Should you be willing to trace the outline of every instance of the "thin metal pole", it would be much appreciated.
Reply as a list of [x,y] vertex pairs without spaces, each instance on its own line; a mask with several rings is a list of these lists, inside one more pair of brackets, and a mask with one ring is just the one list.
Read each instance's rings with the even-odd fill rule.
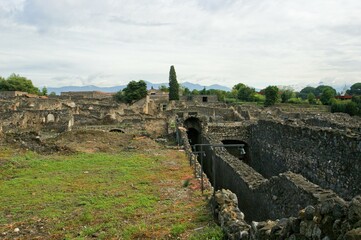
[[204,146],[201,146],[201,191],[203,196],[204,187],[203,184],[203,153],[204,155],[202,147]]
[[212,153],[212,163],[213,167],[212,165],[213,171],[213,196],[215,195],[216,187],[216,172],[215,161],[216,163],[214,155]]

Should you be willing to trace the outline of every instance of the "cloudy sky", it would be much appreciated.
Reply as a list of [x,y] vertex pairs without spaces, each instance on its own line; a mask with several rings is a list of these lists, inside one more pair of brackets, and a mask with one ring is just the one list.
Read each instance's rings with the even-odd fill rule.
[[361,80],[361,0],[184,0],[180,1],[172,0],[0,0],[0,76],[7,77],[13,72],[31,78],[35,85],[53,87],[72,85],[80,86],[85,85],[111,86],[125,84],[132,80],[142,79],[158,83],[167,82],[170,64],[175,66],[179,82],[189,81],[203,85],[220,84],[230,87],[240,82],[258,88],[274,85],[316,85],[321,82],[333,85],[350,85]]

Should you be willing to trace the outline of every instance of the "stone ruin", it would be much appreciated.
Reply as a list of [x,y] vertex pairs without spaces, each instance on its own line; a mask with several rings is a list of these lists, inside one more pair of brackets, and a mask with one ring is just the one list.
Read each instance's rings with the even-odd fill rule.
[[[154,138],[170,135],[178,136],[178,141],[183,143],[191,161],[195,166],[196,177],[203,176],[205,186],[210,183],[216,192],[214,200],[214,210],[229,239],[361,239],[361,208],[360,203],[361,183],[361,122],[359,117],[350,117],[345,114],[332,114],[327,112],[324,106],[308,108],[283,107],[264,108],[251,105],[231,106],[216,102],[191,102],[187,101],[171,102],[148,97],[130,105],[116,103],[110,98],[81,98],[61,97],[45,99],[36,99],[17,97],[0,99],[0,138],[13,137],[25,142],[23,135],[28,133],[42,143],[46,143],[46,137],[55,136],[60,133],[79,129],[95,129],[147,135]],[[204,147],[205,156],[202,167],[197,156],[192,153],[191,145],[199,143],[214,144],[243,143],[246,154],[242,155],[237,149]]]
[[[360,202],[361,182],[361,118],[352,118],[344,114],[335,114],[307,111],[302,113],[286,111],[279,108],[262,109],[240,106],[234,110],[240,113],[220,120],[208,113],[203,116],[192,109],[191,116],[187,115],[179,123],[186,128],[179,128],[180,134],[184,143],[213,145],[232,143],[244,144],[246,155],[241,155],[240,151],[225,147],[217,148],[205,146],[197,151],[203,150],[203,169],[216,192],[214,199],[214,211],[229,239],[361,239],[361,206]],[[185,147],[192,158],[192,148]]]

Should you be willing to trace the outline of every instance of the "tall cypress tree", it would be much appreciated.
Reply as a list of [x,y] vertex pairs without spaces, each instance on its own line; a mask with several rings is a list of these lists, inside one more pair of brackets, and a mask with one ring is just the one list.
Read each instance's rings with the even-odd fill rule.
[[176,73],[173,64],[170,68],[169,77],[169,100],[179,100],[179,85],[177,81]]

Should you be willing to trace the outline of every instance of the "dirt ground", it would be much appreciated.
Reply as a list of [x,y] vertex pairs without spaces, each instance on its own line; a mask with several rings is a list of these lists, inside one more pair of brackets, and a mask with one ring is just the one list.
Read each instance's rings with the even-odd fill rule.
[[155,141],[145,136],[136,135],[117,132],[107,132],[99,130],[77,130],[75,131],[65,132],[53,138],[42,139],[41,133],[39,134],[35,132],[12,134],[7,134],[3,136],[2,143],[18,149],[29,150],[42,154],[53,154],[51,153],[66,154],[80,152],[92,153],[93,152],[108,152],[106,153],[117,152],[127,150],[143,150],[147,151],[158,148],[160,146]]

